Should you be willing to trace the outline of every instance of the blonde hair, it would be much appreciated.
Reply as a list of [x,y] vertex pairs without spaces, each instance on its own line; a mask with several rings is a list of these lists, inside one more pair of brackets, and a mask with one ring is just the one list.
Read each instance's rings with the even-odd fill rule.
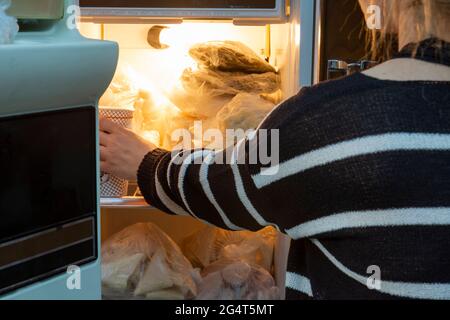
[[450,0],[360,0],[364,12],[369,5],[378,5],[381,9],[382,22],[381,25],[381,30],[371,30],[368,44],[374,60],[377,57],[383,59],[390,58],[390,53],[395,51],[396,40],[398,40],[400,47],[412,42],[418,42],[428,38],[435,37],[444,40],[450,41]]

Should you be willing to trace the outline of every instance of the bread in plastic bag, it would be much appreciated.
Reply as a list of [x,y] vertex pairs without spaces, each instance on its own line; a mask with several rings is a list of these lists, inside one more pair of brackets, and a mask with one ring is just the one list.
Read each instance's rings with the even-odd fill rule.
[[206,226],[183,240],[182,248],[185,255],[190,261],[194,267],[200,268],[204,268],[221,259],[241,260],[253,264],[259,265],[271,273],[273,265],[274,248],[277,234],[275,229],[268,227],[263,229],[258,232],[240,231],[229,231],[210,226]]
[[193,69],[189,68],[185,69],[181,77],[181,81],[185,90],[191,92],[195,92],[199,90],[205,90],[210,94],[214,96],[225,95],[223,94],[234,95],[244,92],[258,94],[269,94],[275,92],[280,89],[280,79],[279,75],[273,72],[268,72],[260,74],[250,74],[239,72],[225,72],[207,69],[191,70]]
[[236,41],[209,41],[211,42],[202,43],[194,45],[189,51],[190,56],[201,66],[211,69],[223,71],[254,73],[276,72],[275,68],[273,67],[244,44]]
[[107,240],[102,246],[102,279],[103,293],[106,298],[119,299],[132,299],[138,297],[142,298],[155,296],[156,292],[169,291],[173,296],[175,292],[180,296],[191,298],[195,296],[197,292],[196,284],[193,278],[194,270],[189,261],[185,258],[180,249],[166,234],[153,224],[149,223],[139,223],[124,229]]
[[217,121],[220,130],[224,131],[228,129],[241,129],[245,130],[252,129],[256,129],[265,117],[272,111],[275,106],[273,103],[262,98],[258,95],[254,95],[245,93],[242,93],[237,95],[226,105],[221,109],[217,115]]
[[251,264],[241,260],[225,259],[221,259],[202,270],[203,281],[198,290],[197,300],[280,300],[280,293],[279,289],[276,285],[273,276],[266,270],[260,266]]
[[17,19],[6,14],[6,10],[10,7],[12,1],[8,0],[0,0],[0,45],[5,44],[12,44],[19,30],[19,27],[17,23]]

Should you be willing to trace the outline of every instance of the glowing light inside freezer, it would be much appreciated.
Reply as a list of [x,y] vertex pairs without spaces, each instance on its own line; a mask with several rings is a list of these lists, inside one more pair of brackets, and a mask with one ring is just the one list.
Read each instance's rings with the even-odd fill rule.
[[298,25],[295,25],[294,32],[295,43],[297,47],[300,46],[301,34],[301,28],[300,24],[296,24]]

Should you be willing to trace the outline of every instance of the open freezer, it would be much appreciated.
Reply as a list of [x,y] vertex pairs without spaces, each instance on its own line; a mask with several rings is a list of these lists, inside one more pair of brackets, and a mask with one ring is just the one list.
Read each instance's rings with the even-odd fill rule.
[[[239,129],[229,127],[234,123],[245,124],[245,129],[254,129],[273,107],[299,90],[302,80],[300,69],[300,1],[292,1],[281,19],[275,23],[262,19],[244,19],[245,22],[222,18],[200,17],[170,21],[165,17],[152,17],[135,15],[120,18],[120,10],[105,18],[101,13],[105,10],[93,11],[90,7],[85,9],[88,14],[79,25],[81,33],[86,37],[117,42],[119,46],[119,62],[115,77],[110,87],[100,101],[100,109],[124,109],[133,110],[133,120],[127,124],[133,131],[157,145],[170,150],[176,145],[171,139],[170,133],[179,128],[192,130],[199,120],[204,130],[214,128]],[[214,232],[202,222],[189,217],[167,215],[147,204],[141,197],[134,181],[129,181],[125,192],[115,193],[105,188],[101,203],[101,238],[103,243],[126,227],[149,222],[155,224],[177,244],[185,255],[186,244],[194,236],[200,237],[209,231],[211,237]],[[214,42],[219,48],[231,43],[245,46],[263,62],[270,65],[271,71],[264,76],[253,74],[245,75],[244,82],[237,85],[223,86],[223,81],[239,73],[215,74],[213,80],[207,77],[212,74],[204,70],[193,57],[192,50],[200,45],[207,46]],[[286,266],[290,239],[271,229],[273,249],[269,271],[280,291],[276,298],[284,299]],[[249,108],[259,106],[252,97],[260,98],[271,107],[264,111],[255,109],[253,119],[245,119],[245,113],[229,116],[235,121],[221,122],[217,116],[225,105],[240,95],[250,96]],[[305,60],[304,85],[312,78],[312,68]],[[303,4],[305,13],[314,14],[314,3]],[[223,87],[235,90],[226,94],[225,101],[220,101]],[[220,106],[213,110],[204,110],[201,106],[208,107],[212,101]],[[192,146],[210,146],[204,141],[192,141]],[[206,97],[198,103],[186,103],[197,96]],[[242,239],[227,244],[243,245]],[[311,50],[312,42],[307,44],[303,50]],[[153,299],[164,298],[165,292],[161,297],[150,295]],[[214,94],[219,91],[219,103]],[[305,32],[309,29],[305,20]],[[216,86],[219,79],[221,84]]]

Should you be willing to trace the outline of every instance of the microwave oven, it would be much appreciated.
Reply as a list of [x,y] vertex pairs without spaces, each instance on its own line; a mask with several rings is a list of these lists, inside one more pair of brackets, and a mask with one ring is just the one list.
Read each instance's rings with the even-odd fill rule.
[[[100,266],[99,258],[100,220],[98,192],[99,187],[97,106],[99,98],[111,81],[118,58],[117,45],[112,42],[87,39],[81,36],[76,27],[70,27],[71,17],[69,8],[77,3],[73,0],[15,1],[9,12],[18,17],[22,28],[12,44],[0,46],[0,160],[2,182],[0,186],[0,298],[11,299],[99,299],[101,295],[99,282]],[[66,284],[75,265],[82,275],[80,290],[72,290]]]

